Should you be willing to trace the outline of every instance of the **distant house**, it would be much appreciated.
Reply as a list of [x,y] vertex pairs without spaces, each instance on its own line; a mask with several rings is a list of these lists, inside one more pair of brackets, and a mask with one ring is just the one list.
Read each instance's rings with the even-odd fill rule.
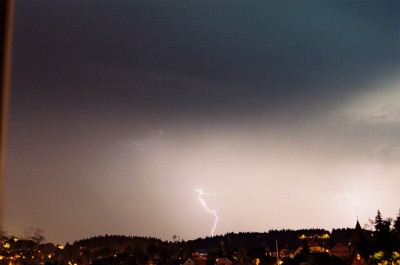
[[224,257],[222,258],[220,258],[216,259],[215,265],[232,265],[234,263],[230,258]]
[[[349,229],[340,231],[336,231],[336,233],[342,242],[340,242],[335,245],[328,251],[331,256],[335,256],[353,265],[360,265],[367,264],[367,260],[369,259],[370,249],[370,245],[368,233],[362,228],[357,220],[355,229]],[[346,237],[345,237],[339,233],[346,234],[351,234],[350,238],[348,238],[349,242],[347,246],[344,245],[343,242]]]
[[293,251],[288,248],[284,248],[280,250],[279,253],[279,257],[282,258],[291,258],[293,259],[295,255],[294,256],[294,251]]
[[182,264],[185,265],[195,265],[194,259],[193,261],[191,258],[189,258]]
[[308,243],[309,247],[311,253],[318,252],[322,252],[323,250],[323,248],[319,245],[318,241],[312,238],[307,238]]
[[301,246],[297,248],[294,252],[294,256],[295,256],[301,253],[301,252],[303,248]]
[[329,251],[329,253],[331,256],[335,256],[344,260],[346,260],[350,258],[351,254],[349,248],[340,243],[336,243]]
[[307,238],[303,236],[302,239],[307,241],[303,242],[303,246],[298,247],[297,249],[290,253],[291,255],[290,257],[295,256],[301,253],[303,250],[304,243],[306,244],[308,248],[310,253],[326,252],[326,249],[322,246],[321,246],[316,238],[311,237]]
[[205,250],[199,249],[192,253],[191,258],[189,258],[182,264],[185,265],[205,265],[207,264],[208,256],[208,252]]
[[349,244],[349,247],[351,252],[352,260],[352,264],[365,264],[365,259],[366,261],[369,257],[370,251],[370,245],[365,230],[362,229],[358,221],[357,219],[357,221],[355,231],[353,238]]
[[191,254],[192,258],[194,261],[199,260],[207,260],[208,254],[207,250],[201,249],[197,249],[196,251]]

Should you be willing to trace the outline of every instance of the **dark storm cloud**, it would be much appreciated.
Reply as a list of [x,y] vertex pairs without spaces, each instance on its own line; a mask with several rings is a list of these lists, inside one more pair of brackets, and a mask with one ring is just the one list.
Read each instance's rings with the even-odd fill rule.
[[[399,125],[400,1],[361,1],[153,0],[83,1],[79,0],[39,1],[19,0],[16,4],[13,69],[7,166],[5,223],[11,233],[32,226],[43,228],[48,239],[63,242],[101,234],[129,234],[167,238],[176,233],[187,239],[208,234],[208,216],[199,205],[194,190],[200,188],[212,192],[227,191],[217,198],[221,203],[221,224],[217,233],[229,231],[262,231],[266,229],[345,226],[353,225],[353,207],[350,200],[337,200],[343,197],[360,201],[360,215],[367,219],[384,205],[389,215],[396,212],[400,195],[394,188],[399,186]],[[277,197],[280,205],[265,203],[265,211],[260,211],[259,201],[267,202]],[[318,218],[311,218],[304,211],[320,213]],[[349,183],[363,183],[352,188]],[[293,204],[293,197],[303,198]]]
[[[310,113],[325,103],[328,107],[342,97],[351,96],[354,90],[359,90],[383,72],[393,71],[398,68],[400,57],[398,50],[400,44],[398,11],[400,4],[396,1],[335,2],[303,1],[120,1],[116,4],[106,1],[59,1],[55,3],[44,1],[21,1],[17,4],[16,43],[15,84],[21,84],[35,82],[38,87],[34,93],[45,98],[57,108],[60,103],[109,109],[118,101],[121,109],[130,105],[138,106],[146,111],[153,109],[187,111],[195,113],[209,110],[239,113],[246,109],[253,112],[262,109],[296,107]],[[28,100],[33,92],[21,91]]]

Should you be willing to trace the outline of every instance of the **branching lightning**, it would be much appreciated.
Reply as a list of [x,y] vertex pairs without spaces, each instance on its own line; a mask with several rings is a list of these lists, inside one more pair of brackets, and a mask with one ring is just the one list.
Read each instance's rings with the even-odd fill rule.
[[214,215],[214,224],[211,231],[211,236],[214,237],[214,233],[217,226],[217,225],[219,218],[215,209],[209,209],[205,201],[202,196],[205,195],[210,194],[208,195],[213,195],[215,194],[204,193],[202,189],[196,189],[196,191],[198,194],[198,198],[199,202],[207,212],[213,215]]

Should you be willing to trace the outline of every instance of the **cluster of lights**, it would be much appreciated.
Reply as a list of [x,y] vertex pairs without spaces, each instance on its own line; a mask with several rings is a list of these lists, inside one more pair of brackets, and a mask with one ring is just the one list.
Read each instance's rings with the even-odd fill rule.
[[[41,259],[41,260],[53,258],[54,254],[52,253],[43,253],[43,251],[36,249],[31,249],[31,251],[25,252],[25,247],[19,248],[14,248],[16,247],[12,245],[19,240],[17,238],[13,238],[1,244],[4,250],[2,254],[4,255],[0,255],[0,261],[5,260],[9,260],[9,264],[13,264],[13,262],[17,262],[19,260],[24,259],[22,260],[33,259]],[[57,245],[59,246],[55,246],[59,249],[63,249],[63,246]]]
[[304,235],[299,236],[299,239],[311,238],[315,238],[316,237],[322,239],[329,239],[330,237],[331,236],[327,233],[326,233],[322,235],[311,236],[307,236],[303,234]]

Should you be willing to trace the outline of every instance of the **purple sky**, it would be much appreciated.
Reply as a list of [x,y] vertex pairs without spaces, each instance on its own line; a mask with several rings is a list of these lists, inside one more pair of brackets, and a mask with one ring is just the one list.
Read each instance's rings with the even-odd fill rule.
[[400,1],[324,1],[154,0],[86,1],[70,0],[48,1],[16,0],[14,49],[5,199],[5,230],[10,234],[20,236],[30,227],[43,229],[46,240],[62,243],[101,234],[119,234],[157,237],[168,240],[175,234],[186,240],[210,235],[215,218],[199,203],[197,189],[204,189],[203,199],[219,216],[215,234],[287,228],[317,228],[354,227],[357,213],[361,223],[366,223],[380,209],[384,217],[395,217],[400,207],[400,65]]

